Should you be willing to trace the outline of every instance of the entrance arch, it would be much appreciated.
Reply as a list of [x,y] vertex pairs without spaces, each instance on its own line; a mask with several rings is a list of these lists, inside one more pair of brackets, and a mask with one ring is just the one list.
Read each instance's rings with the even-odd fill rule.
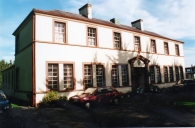
[[[146,89],[147,92],[149,85],[149,62],[151,61],[146,58],[140,55],[139,55],[135,57],[132,57],[134,58],[128,60],[129,65],[130,63],[131,72],[132,90],[136,90],[134,89],[141,85],[138,84],[139,81],[139,83],[142,82],[142,87],[143,85]],[[142,62],[145,64],[141,66],[143,67],[141,68],[136,68],[134,64],[136,62],[138,62],[138,64]]]

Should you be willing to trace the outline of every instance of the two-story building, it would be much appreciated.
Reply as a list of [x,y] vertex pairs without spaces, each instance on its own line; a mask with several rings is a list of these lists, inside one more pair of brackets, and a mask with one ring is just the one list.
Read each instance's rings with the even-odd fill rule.
[[93,18],[91,4],[87,4],[79,9],[79,14],[75,14],[68,12],[58,10],[44,11],[46,10],[33,9],[30,13],[13,33],[15,37],[15,65],[9,68],[3,72],[3,90],[7,95],[26,101],[33,106],[36,106],[42,99],[45,94],[51,90],[55,90],[59,92],[59,95],[65,95],[69,97],[84,90],[85,88],[93,86],[115,86],[119,91],[124,92],[131,91],[139,86],[144,86],[146,87],[150,84],[155,84],[161,87],[172,85],[176,81],[184,77],[184,63],[183,42],[176,40],[145,30],[143,26],[143,20],[140,19],[133,22],[127,26],[120,24],[119,20],[113,18],[109,21]]
[[194,79],[195,81],[195,66],[192,65],[191,67],[186,67],[185,69],[186,71],[185,70],[186,74],[186,79]]

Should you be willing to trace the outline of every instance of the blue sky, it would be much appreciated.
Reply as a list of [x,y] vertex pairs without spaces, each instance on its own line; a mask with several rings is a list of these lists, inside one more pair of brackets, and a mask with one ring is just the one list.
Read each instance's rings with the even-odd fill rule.
[[15,49],[14,47],[15,39],[12,34],[14,31],[30,12],[34,8],[44,10],[51,10],[56,9],[74,13],[78,14],[78,9],[88,2],[92,5],[92,9],[93,17],[109,21],[111,18],[115,18],[119,19],[121,24],[130,25],[131,27],[131,22],[139,19],[143,19],[144,23],[144,29],[150,31],[157,33],[164,36],[185,42],[184,44],[185,66],[188,67],[195,64],[195,4],[195,0],[0,0],[0,60],[3,59],[7,61],[14,60],[14,53]]

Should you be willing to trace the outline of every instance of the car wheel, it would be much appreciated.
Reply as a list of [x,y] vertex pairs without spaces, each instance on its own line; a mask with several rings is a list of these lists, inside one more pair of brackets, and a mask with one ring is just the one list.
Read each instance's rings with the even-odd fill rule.
[[91,108],[91,103],[90,102],[86,102],[85,105],[86,108],[89,109]]
[[117,105],[119,103],[119,99],[117,98],[116,97],[113,101],[113,104]]

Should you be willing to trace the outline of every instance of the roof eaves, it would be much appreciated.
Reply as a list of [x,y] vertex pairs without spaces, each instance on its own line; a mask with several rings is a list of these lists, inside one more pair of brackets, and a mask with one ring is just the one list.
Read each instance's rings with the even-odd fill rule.
[[16,33],[22,26],[28,19],[30,16],[34,14],[34,10],[35,10],[34,8],[22,22],[16,29],[12,34],[13,35],[17,34]]
[[162,36],[162,35],[157,34],[153,32],[147,31],[142,31],[133,27],[124,25],[118,25],[111,22],[106,21],[94,18],[93,19],[89,19],[79,14],[76,14],[68,12],[57,10],[47,11],[35,9],[33,11],[36,13],[40,13],[50,15],[62,17],[78,20],[82,20],[82,21],[94,23],[103,25],[117,28],[126,30],[140,33],[148,35],[157,37],[162,38],[169,40],[170,40],[182,43],[184,44],[184,42],[177,40]]

